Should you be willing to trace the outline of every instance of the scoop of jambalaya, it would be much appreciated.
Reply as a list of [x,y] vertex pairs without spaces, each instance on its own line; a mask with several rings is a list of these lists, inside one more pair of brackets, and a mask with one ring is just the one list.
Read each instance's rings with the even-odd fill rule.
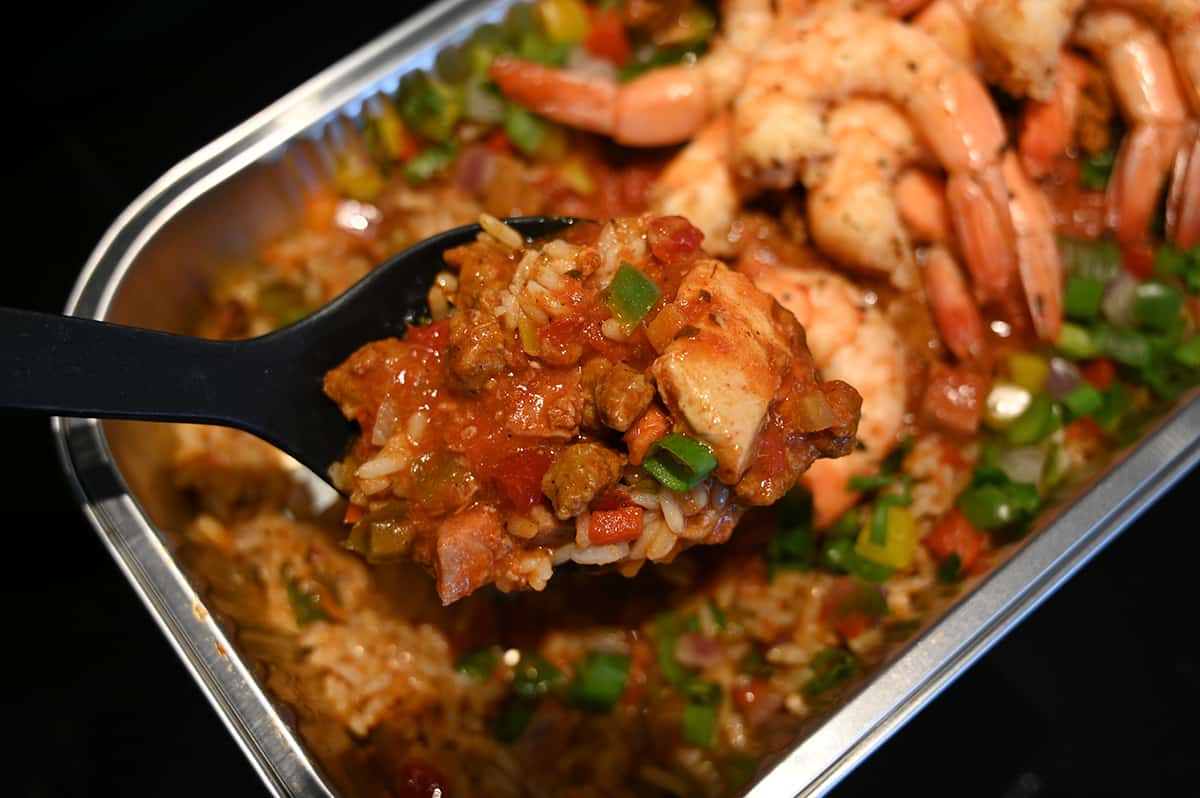
[[543,589],[555,566],[565,563],[614,567],[630,577],[647,561],[667,562],[688,546],[726,542],[747,506],[772,504],[783,496],[817,458],[845,456],[855,444],[861,398],[846,382],[820,380],[797,319],[743,275],[704,255],[700,232],[682,217],[644,217],[574,225],[552,240],[530,242],[496,219],[484,216],[478,241],[450,250],[429,297],[432,322],[411,326],[404,338],[369,342],[326,376],[325,391],[362,430],[354,450],[330,471],[336,485],[350,497],[348,546],[374,562],[410,557],[433,573],[442,603],[449,604],[492,582],[502,590]]

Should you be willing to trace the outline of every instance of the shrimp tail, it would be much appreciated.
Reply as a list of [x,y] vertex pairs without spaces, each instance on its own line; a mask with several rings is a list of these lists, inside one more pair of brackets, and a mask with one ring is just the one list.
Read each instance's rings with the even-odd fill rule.
[[1178,151],[1183,132],[1180,125],[1140,125],[1127,135],[1121,144],[1107,190],[1106,207],[1107,222],[1117,240],[1124,244],[1138,243],[1145,238],[1150,227],[1156,207],[1169,171]]
[[951,175],[947,183],[947,197],[956,234],[977,292],[983,300],[999,300],[1010,295],[1017,269],[1015,261],[1015,238],[1009,205],[1008,191],[999,164],[982,172],[973,173],[959,172]]
[[1167,237],[1179,248],[1186,249],[1200,245],[1200,122],[1193,120],[1188,123],[1184,143],[1179,149],[1176,155],[1167,203],[1166,228]]
[[607,80],[577,74],[517,58],[497,57],[490,66],[489,75],[507,98],[547,118],[575,128],[604,135],[611,135],[616,128],[617,85]]
[[1061,331],[1063,308],[1063,269],[1054,229],[1053,212],[1045,196],[1024,172],[1016,155],[1011,152],[1006,155],[1003,167],[1005,180],[1011,192],[1010,210],[1017,237],[1017,259],[1022,288],[1035,331],[1041,340],[1053,342],[1057,340]]
[[943,246],[933,246],[927,252],[924,266],[925,288],[934,320],[944,344],[961,361],[978,362],[985,356],[986,343],[984,322],[959,265]]

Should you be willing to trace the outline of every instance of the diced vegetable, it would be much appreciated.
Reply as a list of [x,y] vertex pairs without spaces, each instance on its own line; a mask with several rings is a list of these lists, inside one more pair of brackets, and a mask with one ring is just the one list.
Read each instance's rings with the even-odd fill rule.
[[475,30],[462,48],[462,58],[470,72],[474,75],[481,78],[486,77],[492,62],[497,55],[505,51],[508,47],[505,32],[498,26],[494,24],[485,24]]
[[625,688],[631,661],[628,655],[599,652],[589,652],[579,665],[568,693],[570,702],[579,708],[594,712],[609,712],[615,706]]
[[818,652],[812,662],[813,676],[804,688],[804,694],[811,699],[846,683],[860,672],[859,662],[849,651],[839,648],[826,648]]
[[1134,325],[1133,306],[1137,293],[1138,281],[1127,273],[1123,271],[1106,284],[1105,290],[1101,305],[1101,315],[1111,324],[1123,327]]
[[1156,250],[1154,258],[1154,273],[1164,276],[1172,275],[1181,278],[1189,292],[1195,294],[1200,293],[1200,245],[1196,245],[1186,250],[1181,250],[1169,243],[1165,243]]
[[1118,362],[1127,365],[1137,367],[1149,365],[1152,355],[1150,342],[1146,335],[1138,331],[1107,326],[1099,326],[1095,332],[1095,340],[1100,349]]
[[956,509],[952,509],[940,519],[924,539],[924,543],[939,562],[955,556],[962,570],[968,570],[975,564],[984,548],[987,539],[985,533],[974,527],[966,515]]
[[594,194],[596,189],[596,182],[585,159],[576,155],[568,155],[557,167],[558,178],[570,189],[581,196],[590,196]]
[[654,306],[661,293],[657,285],[645,274],[626,262],[621,262],[610,286],[607,301],[608,306],[622,321],[627,327],[631,327],[641,321]]
[[1048,394],[1038,393],[1031,400],[1025,411],[1012,422],[1005,432],[1009,441],[1015,445],[1025,445],[1038,442],[1053,431],[1056,421],[1053,410],[1053,403]]
[[864,559],[891,569],[901,570],[911,565],[917,542],[916,526],[912,514],[905,505],[911,503],[911,498],[891,495],[886,495],[878,497],[869,523],[863,526],[855,546],[855,552]]
[[472,76],[464,82],[464,105],[463,112],[464,118],[472,122],[489,125],[502,123],[505,119],[506,103],[494,85],[481,76]]
[[504,123],[504,129],[509,139],[519,150],[527,155],[534,155],[541,146],[546,135],[547,124],[531,112],[521,106],[514,103],[508,103],[505,108]]
[[1105,285],[1102,281],[1090,278],[1071,276],[1067,280],[1063,297],[1064,312],[1070,318],[1080,321],[1091,321],[1099,316]]
[[937,575],[940,582],[949,584],[957,582],[961,580],[963,573],[963,569],[961,559],[957,553],[952,553],[940,562],[937,569]]
[[651,446],[667,434],[671,428],[671,421],[664,411],[656,405],[652,405],[630,428],[623,437],[628,453],[629,463],[633,465],[641,465]]
[[753,644],[738,660],[737,669],[739,673],[757,677],[766,676],[772,672],[772,667],[759,647]]
[[776,569],[809,569],[814,566],[816,557],[812,519],[812,498],[807,491],[797,489],[788,493],[776,506],[778,520],[776,530],[766,548],[765,553],[772,575]]
[[527,726],[536,708],[536,701],[514,695],[507,699],[493,726],[493,733],[496,739],[504,743],[511,743],[519,738]]
[[1173,285],[1162,280],[1152,279],[1143,282],[1137,286],[1133,307],[1134,317],[1141,326],[1158,331],[1166,331],[1181,314],[1183,307],[1183,293]]
[[689,490],[703,480],[716,468],[717,460],[710,447],[705,443],[678,433],[671,433],[652,444],[650,451],[643,463],[643,468],[668,489],[680,492]]
[[377,161],[406,161],[417,153],[418,145],[405,126],[398,111],[392,103],[384,103],[369,114],[364,134],[368,148]]
[[448,142],[444,144],[430,146],[408,161],[404,167],[404,173],[406,180],[410,183],[415,184],[427,181],[445,170],[453,163],[459,151],[453,142]]
[[524,699],[536,699],[561,687],[565,680],[561,671],[535,652],[522,652],[514,673],[512,688],[514,694]]
[[1090,332],[1085,328],[1069,322],[1063,322],[1059,338],[1055,345],[1064,354],[1073,359],[1087,359],[1103,354],[1102,350]]
[[1083,157],[1080,175],[1080,183],[1085,188],[1096,191],[1103,190],[1108,184],[1115,161],[1115,151],[1107,150],[1096,154]]
[[418,72],[401,84],[398,100],[401,115],[410,129],[432,143],[442,143],[450,138],[462,114],[463,100],[461,88],[437,80],[424,72]]
[[643,508],[635,506],[605,511],[593,511],[590,515],[588,523],[588,538],[593,545],[604,545],[635,540],[640,536],[643,528]]
[[1017,420],[1029,407],[1032,401],[1032,396],[1028,390],[1014,383],[997,380],[993,385],[987,397],[986,402],[985,420],[989,426],[998,429],[1004,429]]
[[854,476],[849,479],[847,484],[849,489],[857,491],[869,491],[894,486],[907,486],[907,478],[903,475],[880,474],[876,475],[866,475]]
[[1193,368],[1200,368],[1200,335],[1194,335],[1177,346],[1171,355],[1175,361],[1186,367]]
[[891,568],[869,560],[859,555],[856,550],[856,540],[852,537],[840,537],[826,536],[822,546],[822,565],[829,570],[839,573],[846,573],[868,581],[878,583],[886,581],[893,572]]
[[1013,382],[1031,393],[1037,393],[1043,390],[1049,374],[1049,365],[1044,357],[1035,353],[1023,351],[1015,351],[1008,354],[1007,361],[1009,374]]
[[1040,499],[1036,485],[1014,482],[1001,470],[993,467],[976,466],[972,485],[959,496],[957,506],[974,526],[982,530],[993,531],[1025,524],[1033,518],[1040,506]]
[[473,679],[481,681],[490,679],[495,672],[496,666],[499,660],[499,651],[494,647],[486,647],[466,653],[455,663],[455,670],[460,673]]
[[1114,382],[1103,391],[1101,407],[1090,413],[1103,430],[1111,434],[1116,432],[1128,417],[1133,407],[1133,400],[1128,390],[1119,382]]
[[1059,238],[1059,245],[1065,271],[1069,276],[1095,280],[1103,284],[1107,284],[1122,272],[1120,247],[1110,240],[1099,240],[1093,241],[1069,238]]
[[587,10],[582,0],[538,0],[535,9],[543,30],[552,41],[562,43],[574,43],[580,41],[588,30],[589,24]]
[[655,648],[659,670],[665,680],[677,688],[684,689],[694,680],[694,673],[679,662],[676,656],[676,645],[679,637],[683,630],[679,618],[668,613],[658,617],[655,624],[656,630]]
[[1050,359],[1050,370],[1046,381],[1045,388],[1052,398],[1058,399],[1075,388],[1079,384],[1081,377],[1080,369],[1076,366],[1074,362],[1063,357],[1055,356]]
[[717,733],[719,704],[689,701],[684,708],[682,723],[682,737],[687,744],[699,747],[710,748],[715,745]]
[[1078,418],[1082,415],[1091,415],[1104,406],[1104,395],[1090,385],[1085,384],[1080,386],[1062,398],[1062,402],[1074,417]]
[[627,64],[632,56],[632,49],[618,12],[611,11],[598,13],[583,42],[585,48],[592,55],[606,60],[619,67]]
[[1039,484],[1044,468],[1046,456],[1043,447],[1032,445],[1022,445],[1002,448],[994,458],[994,464],[1003,471],[1012,482],[1035,484]]
[[1105,358],[1097,358],[1087,362],[1080,367],[1080,376],[1090,385],[1099,390],[1106,390],[1116,377],[1116,367],[1112,360]]
[[451,84],[462,83],[471,73],[471,68],[463,48],[454,46],[447,46],[440,50],[435,57],[434,71],[439,79]]
[[286,586],[287,594],[297,625],[304,626],[313,622],[327,619],[328,615],[322,606],[320,595],[316,593],[305,589],[295,580],[288,580]]
[[520,34],[516,43],[516,54],[523,59],[548,66],[557,67],[563,67],[566,63],[568,55],[572,45],[566,42],[555,41],[539,29]]

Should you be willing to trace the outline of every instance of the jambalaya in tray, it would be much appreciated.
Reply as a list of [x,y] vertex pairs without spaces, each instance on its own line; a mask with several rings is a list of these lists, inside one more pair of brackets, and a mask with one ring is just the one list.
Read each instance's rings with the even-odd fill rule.
[[[395,796],[733,796],[887,655],[1032,533],[1046,508],[1068,499],[1151,421],[1196,387],[1200,361],[1200,6],[1193,0],[725,1],[718,10],[686,0],[540,0],[510,8],[326,136],[337,169],[308,196],[300,225],[217,278],[199,333],[228,338],[261,333],[320,307],[393,252],[427,235],[481,218],[550,213],[599,220],[547,243],[510,240],[503,227],[456,253],[430,293],[431,318],[400,341],[370,345],[329,378],[329,391],[362,426],[364,442],[333,472],[353,498],[323,509],[306,500],[279,454],[231,430],[180,426],[173,478],[195,507],[178,549],[278,699],[292,707],[306,742],[344,794]],[[690,411],[687,349],[708,341],[747,341],[720,375],[742,381],[719,401],[754,402],[761,424],[718,430]],[[560,408],[525,406],[522,378],[578,391]],[[378,392],[373,374],[422,374],[416,394]],[[693,312],[707,294],[737,322],[733,331]],[[464,513],[491,532],[483,548],[453,534]],[[461,402],[453,411],[413,404],[434,388]],[[435,578],[393,554],[430,564]]]

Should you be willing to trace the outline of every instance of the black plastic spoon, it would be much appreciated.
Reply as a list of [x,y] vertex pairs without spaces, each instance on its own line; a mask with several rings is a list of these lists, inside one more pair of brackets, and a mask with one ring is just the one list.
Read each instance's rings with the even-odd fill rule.
[[[228,426],[247,431],[280,448],[328,483],[328,466],[344,455],[356,431],[322,390],[323,375],[368,341],[403,335],[407,324],[428,313],[426,297],[435,275],[444,268],[443,252],[474,240],[482,228],[477,224],[453,229],[418,243],[387,260],[327,306],[293,324],[257,338],[215,341],[93,320],[0,307],[0,408],[39,411],[60,416],[187,422]],[[553,234],[577,221],[566,217],[518,217],[504,220],[528,239]]]

